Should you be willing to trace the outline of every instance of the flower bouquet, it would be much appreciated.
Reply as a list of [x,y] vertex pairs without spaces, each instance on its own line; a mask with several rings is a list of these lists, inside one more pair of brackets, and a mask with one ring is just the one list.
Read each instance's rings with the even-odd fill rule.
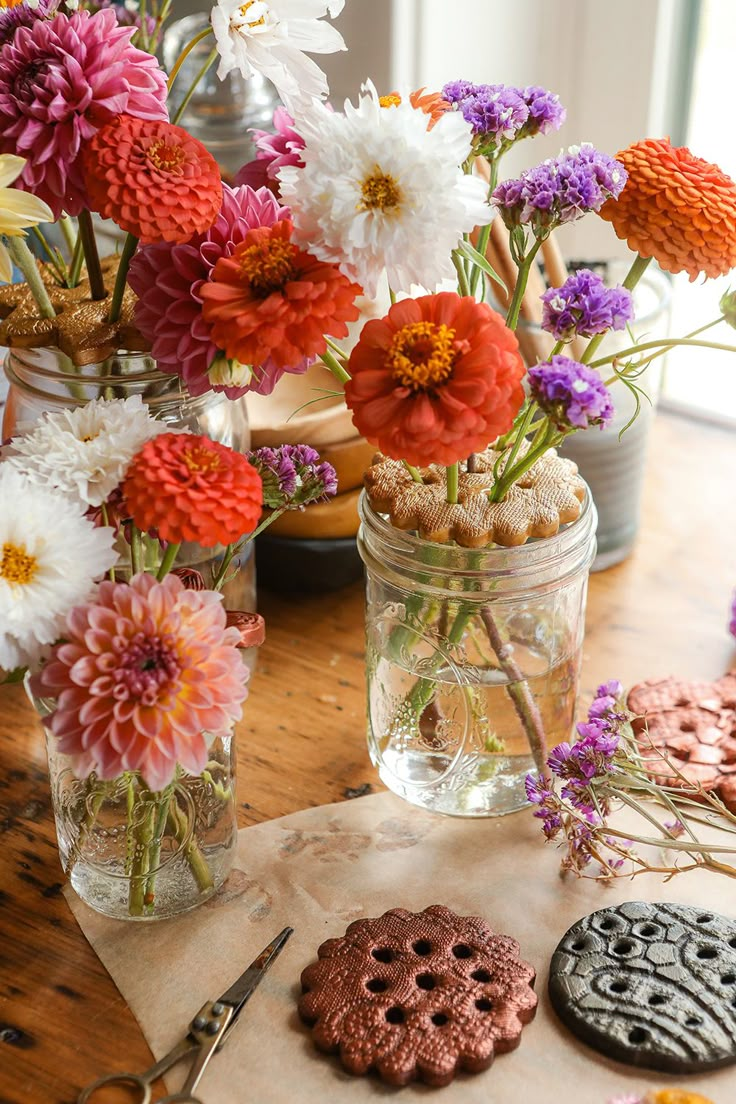
[[[242,547],[285,509],[298,509],[336,493],[335,471],[307,446],[257,450],[245,456],[201,435],[171,432],[148,414],[139,396],[127,399],[95,400],[69,414],[51,413],[4,448],[0,465],[0,665],[16,680],[30,672],[28,684],[46,729],[53,799],[62,863],[79,895],[97,910],[119,917],[164,917],[198,904],[218,888],[231,866],[236,842],[233,731],[247,693],[248,669],[241,654],[264,640],[262,620],[256,615],[224,610],[220,592]],[[211,589],[195,569],[175,565],[185,542],[224,549]]]
[[[208,27],[183,49],[168,78],[108,9],[68,13],[53,1],[31,7],[27,1],[14,9],[0,54],[0,153],[29,158],[15,184],[47,204],[69,233],[68,215],[78,220],[69,261],[48,250],[49,262],[38,268],[25,257],[22,238],[7,239],[28,280],[26,290],[0,290],[0,340],[24,346],[54,342],[73,356],[82,310],[87,350],[75,362],[119,346],[150,349],[162,378],[180,380],[192,397],[268,392],[285,372],[299,373],[318,358],[332,371],[360,432],[381,451],[365,477],[360,549],[368,569],[369,738],[372,756],[389,787],[430,808],[469,815],[508,811],[526,801],[523,778],[572,727],[581,651],[587,573],[595,548],[595,508],[577,469],[555,452],[569,434],[607,425],[612,415],[615,384],[641,400],[640,372],[675,341],[653,339],[607,353],[600,343],[632,320],[631,291],[654,257],[667,271],[714,276],[736,264],[736,186],[720,170],[662,139],[637,142],[615,158],[582,143],[510,180],[500,180],[502,158],[518,143],[561,127],[565,112],[555,95],[541,88],[449,82],[441,91],[379,94],[369,81],[342,112],[325,106],[326,80],[308,54],[342,49],[345,43],[327,20],[343,7],[341,0],[302,5],[291,0],[217,0]],[[189,94],[169,121],[165,99],[192,47],[213,36],[205,69],[219,60],[218,74],[259,72],[273,82],[285,105],[276,111],[273,134],[256,133],[257,156],[230,187],[222,183],[209,153],[178,125]],[[593,213],[607,219],[635,253],[623,285],[612,290],[587,271],[564,280],[544,296],[544,324],[556,341],[550,358],[526,370],[515,331],[537,255],[557,227]],[[493,217],[503,220],[514,267],[505,319],[487,301],[502,281],[487,255]],[[91,211],[114,220],[128,234],[119,260],[97,263]],[[356,299],[382,290],[392,301],[386,316],[367,321],[349,358],[340,343],[360,314]],[[700,330],[676,343],[709,346]],[[733,315],[729,299],[715,321]],[[84,257],[87,284],[77,283]]]

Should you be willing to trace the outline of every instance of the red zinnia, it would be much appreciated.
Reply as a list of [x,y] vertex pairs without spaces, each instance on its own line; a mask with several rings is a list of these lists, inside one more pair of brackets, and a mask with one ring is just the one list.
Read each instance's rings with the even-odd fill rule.
[[204,319],[212,328],[212,339],[228,356],[246,364],[259,366],[270,356],[278,367],[287,368],[307,357],[316,357],[327,350],[325,334],[341,338],[348,335],[347,323],[358,319],[359,311],[354,302],[361,289],[340,272],[334,264],[322,261],[297,247],[292,241],[292,221],[284,220],[250,230],[231,256],[219,259],[210,278],[200,289]]
[[86,145],[83,155],[83,168],[91,209],[114,221],[124,230],[136,236],[145,244],[161,242],[184,242],[209,228],[219,213],[222,202],[222,187],[219,166],[207,149],[183,129],[167,122],[141,119],[125,114],[119,116],[100,129]]
[[205,547],[231,544],[255,528],[261,514],[262,486],[259,474],[243,455],[206,437],[179,433],[164,433],[146,443],[129,467],[122,487],[129,513],[137,527],[145,532],[155,528],[162,540],[174,543],[193,542]]
[[448,466],[473,452],[481,451],[510,428],[525,396],[521,383],[525,370],[515,335],[488,305],[450,291],[395,303],[385,318],[367,322],[349,360],[351,379],[345,386],[345,397],[358,431],[389,457],[419,466],[437,463]]

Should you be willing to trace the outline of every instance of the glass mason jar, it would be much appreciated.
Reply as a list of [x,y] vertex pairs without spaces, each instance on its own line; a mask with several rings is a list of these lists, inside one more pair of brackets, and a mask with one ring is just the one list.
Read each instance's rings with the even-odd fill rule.
[[[9,387],[0,439],[7,439],[26,423],[33,423],[45,412],[70,410],[96,398],[125,398],[139,394],[152,415],[172,429],[184,429],[209,437],[242,453],[250,447],[250,434],[245,399],[230,401],[224,394],[211,392],[195,398],[189,395],[179,376],[161,373],[150,354],[121,352],[102,361],[79,367],[57,348],[17,349],[8,350],[4,366]],[[249,543],[223,589],[225,608],[251,611],[256,609],[256,587],[253,548]],[[206,586],[211,584],[221,562],[223,549],[204,549],[194,544],[183,544],[177,559],[177,565],[193,567],[203,574]],[[247,657],[250,667],[254,661],[255,651],[251,650]]]
[[587,489],[580,517],[550,538],[532,540],[523,546],[474,549],[434,543],[393,527],[387,518],[375,512],[363,493],[358,546],[366,568],[366,650],[369,753],[384,784],[396,794],[431,811],[461,816],[503,815],[527,804],[524,781],[527,772],[542,767],[549,748],[571,736],[578,690],[588,573],[595,554],[596,512]]
[[[207,767],[199,777],[180,772],[172,784],[160,792],[151,792],[138,773],[127,773],[112,781],[101,781],[93,774],[84,779],[77,776],[72,758],[58,752],[54,735],[45,725],[52,799],[61,864],[78,896],[96,911],[117,919],[150,920],[170,917],[197,906],[215,893],[231,869],[237,844],[234,737],[218,738],[210,744]],[[43,722],[53,709],[54,701],[32,698]]]

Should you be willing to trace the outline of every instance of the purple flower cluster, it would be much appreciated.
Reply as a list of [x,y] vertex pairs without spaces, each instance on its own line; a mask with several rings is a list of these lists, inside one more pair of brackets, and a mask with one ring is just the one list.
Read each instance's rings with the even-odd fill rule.
[[555,94],[534,85],[524,89],[500,84],[475,84],[464,79],[447,83],[442,90],[442,97],[454,106],[471,126],[480,151],[489,154],[501,152],[517,140],[559,128],[565,117],[565,111]]
[[542,328],[550,333],[559,341],[567,341],[576,335],[587,337],[613,330],[623,330],[634,317],[632,294],[622,286],[608,288],[600,276],[587,269],[582,269],[569,277],[560,288],[551,288],[542,295],[543,309]]
[[[601,824],[598,808],[605,815],[609,811],[605,798],[593,798],[590,784],[610,773],[619,744],[619,731],[628,716],[617,708],[623,692],[622,684],[615,679],[598,687],[595,698],[590,707],[587,720],[577,725],[578,740],[574,743],[562,742],[549,755],[547,762],[553,778],[528,775],[525,781],[527,798],[536,808],[533,815],[542,820],[542,828],[548,839],[554,838],[563,826],[564,801],[568,801],[582,818],[567,826],[572,853],[584,864],[590,857],[584,846],[591,838],[591,828]],[[555,790],[556,778],[564,783],[558,796]]]
[[555,355],[548,362],[544,362],[529,369],[528,376],[531,394],[533,398],[561,432],[598,426],[602,428],[612,420],[614,409],[610,394],[596,370],[564,356]]
[[574,221],[589,212],[597,212],[609,198],[617,198],[626,183],[628,174],[621,163],[594,148],[591,144],[583,144],[528,170],[519,178],[502,182],[494,191],[493,198],[505,223],[510,229],[520,225],[529,225],[535,233],[547,233],[558,224]]
[[334,468],[329,462],[321,462],[317,451],[306,445],[283,445],[277,448],[263,447],[248,453],[248,460],[258,471],[262,480],[264,505],[271,509],[300,508],[318,501],[325,501],[337,493],[337,476]]
[[[119,0],[98,0],[95,4],[87,6],[92,10],[99,10],[110,8],[114,9],[119,24],[125,26],[135,26],[141,29],[142,23],[142,18],[139,10],[130,10]],[[154,34],[157,25],[156,20],[151,14],[145,14],[145,30],[149,36]]]
[[0,47],[10,41],[19,27],[31,27],[38,19],[51,17],[57,10],[60,0],[23,0],[23,2],[11,8],[0,8]]

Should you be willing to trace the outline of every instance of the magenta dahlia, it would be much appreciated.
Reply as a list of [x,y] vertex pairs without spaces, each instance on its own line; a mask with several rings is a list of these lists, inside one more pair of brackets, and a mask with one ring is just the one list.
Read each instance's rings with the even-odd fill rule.
[[32,26],[35,21],[39,19],[48,18],[55,13],[59,5],[60,0],[16,0],[10,3],[0,1],[0,46],[11,40],[19,27],[24,26]]
[[92,14],[83,10],[68,16],[60,12],[51,19],[38,19],[29,27],[20,27],[9,42],[0,48],[0,153],[18,154],[28,159],[17,184],[47,202],[57,219],[62,211],[76,216],[87,203],[80,156],[82,145],[103,125],[122,113],[145,119],[167,120],[165,74],[154,57],[130,45],[136,28],[119,26],[114,12],[108,9]]
[[294,120],[284,107],[276,107],[273,117],[274,132],[252,129],[252,133],[257,152],[254,160],[245,164],[238,172],[235,178],[235,185],[246,184],[254,188],[266,186],[278,196],[278,170],[285,165],[304,166],[300,153],[304,148],[305,141],[295,128]]
[[93,770],[101,780],[112,780],[126,771],[139,772],[151,790],[160,790],[172,782],[177,764],[190,774],[200,774],[207,763],[208,745],[218,736],[227,735],[242,713],[240,706],[247,695],[247,673],[238,650],[241,639],[237,628],[228,627],[219,593],[186,589],[178,577],[170,573],[161,583],[148,574],[139,574],[128,583],[101,582],[94,601],[73,609],[68,617],[64,643],[56,646],[38,678],[40,692],[58,701],[47,722],[58,742],[58,751],[75,759],[75,769],[84,777]]
[[[161,369],[181,375],[192,395],[200,395],[209,390],[224,391],[230,399],[237,398],[250,391],[268,395],[284,372],[269,359],[255,367],[251,378],[238,387],[228,384],[222,372],[208,374],[219,351],[211,336],[211,326],[203,319],[201,286],[209,280],[217,260],[230,256],[252,228],[271,225],[289,215],[288,209],[280,207],[273,195],[266,189],[255,191],[247,186],[232,188],[223,184],[223,200],[221,212],[210,229],[182,244],[157,243],[139,248],[130,266],[129,283],[139,298],[135,310],[136,325],[151,344],[153,355]],[[305,371],[309,363],[306,359],[288,371],[297,373]]]

